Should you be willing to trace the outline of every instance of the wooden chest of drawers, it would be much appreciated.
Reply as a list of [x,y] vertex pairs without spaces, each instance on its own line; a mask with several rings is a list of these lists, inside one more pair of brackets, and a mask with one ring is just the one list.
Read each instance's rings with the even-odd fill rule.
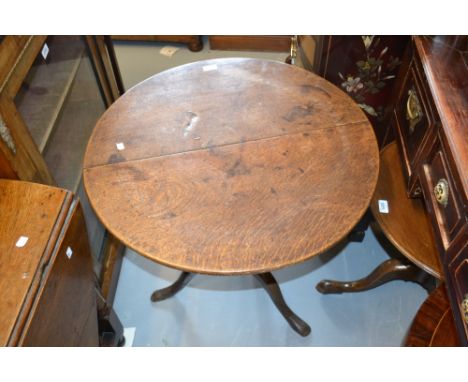
[[395,106],[391,118],[402,154],[403,168],[407,181],[408,195],[412,197],[422,196],[431,219],[446,280],[449,295],[456,324],[463,344],[468,346],[468,201],[468,181],[467,177],[468,161],[468,66],[467,58],[468,37],[414,37],[399,74]]
[[92,262],[83,215],[79,202],[73,197],[72,193],[58,188],[25,182],[0,179],[0,271],[0,287],[2,294],[0,301],[0,346],[98,346],[99,342],[95,284]]

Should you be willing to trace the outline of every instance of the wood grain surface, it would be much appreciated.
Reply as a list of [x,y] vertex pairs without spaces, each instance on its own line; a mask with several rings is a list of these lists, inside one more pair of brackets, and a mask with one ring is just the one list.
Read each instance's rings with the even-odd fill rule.
[[24,36],[14,35],[4,36],[0,43],[0,89],[4,82],[10,74],[11,69],[14,65],[23,50],[32,40],[32,36],[22,35]]
[[[6,346],[15,326],[22,326],[16,321],[21,321],[20,312],[25,309],[26,314],[29,310],[25,308],[31,301],[38,286],[38,279],[42,271],[41,265],[45,264],[53,249],[49,245],[54,236],[55,227],[66,200],[67,192],[63,190],[36,184],[16,181],[8,181],[0,179],[0,288],[2,295],[0,302],[0,345]],[[23,248],[16,245],[20,236],[29,237]],[[34,205],[34,209],[29,207]]]
[[415,37],[415,45],[421,58],[421,62],[424,68],[427,80],[437,111],[442,123],[441,127],[445,133],[455,169],[460,178],[461,186],[459,190],[460,196],[465,202],[468,198],[468,177],[465,172],[468,167],[468,141],[467,126],[468,96],[468,60],[466,51],[468,44],[468,36],[459,36],[459,45],[457,49],[443,42],[445,38]]
[[[99,346],[98,326],[95,285],[92,263],[84,217],[81,207],[75,200],[67,218],[66,230],[57,241],[58,247],[48,265],[49,269],[42,277],[36,300],[33,305],[18,345],[23,346]],[[67,250],[72,250],[72,255],[67,255]]]
[[210,35],[208,37],[210,49],[215,50],[261,51],[280,52],[289,52],[291,47],[291,41],[292,35]]
[[438,288],[434,290],[424,302],[420,308],[412,323],[405,342],[405,346],[416,347],[449,347],[460,346],[460,342],[458,338],[452,311],[450,305],[446,290],[446,286],[443,282]]
[[[89,143],[84,162],[85,168],[114,163],[161,156],[289,134],[367,121],[366,117],[350,98],[330,83],[311,73],[299,68],[277,62],[248,59],[217,59],[180,66],[152,77],[130,89],[105,112],[97,124]],[[126,150],[118,151],[115,144],[123,142]]]
[[[422,199],[409,199],[406,192],[406,186],[397,145],[394,141],[382,150],[380,161],[380,170],[378,183],[371,204],[371,209],[375,218],[385,235],[405,257],[424,270],[439,279],[443,279],[443,272],[436,246],[433,231]],[[389,207],[389,213],[380,213],[378,204],[379,200],[386,200]]]
[[164,42],[185,43],[192,52],[197,52],[203,49],[203,42],[201,36],[197,35],[111,35],[112,40],[123,41],[135,41],[158,42]]
[[[89,142],[84,163],[84,182],[91,204],[104,225],[123,243],[145,256],[165,265],[190,272],[216,274],[244,274],[265,272],[303,261],[324,251],[345,236],[362,216],[369,204],[377,179],[379,162],[377,144],[371,126],[358,106],[334,85],[303,69],[276,62],[251,59],[219,59],[189,64],[159,74],[134,87],[112,105],[99,121]],[[124,143],[125,150],[118,150],[116,143]]]

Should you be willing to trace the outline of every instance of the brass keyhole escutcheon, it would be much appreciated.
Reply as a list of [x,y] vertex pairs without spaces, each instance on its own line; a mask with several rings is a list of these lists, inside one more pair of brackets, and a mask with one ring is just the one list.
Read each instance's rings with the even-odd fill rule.
[[438,182],[434,188],[434,194],[437,201],[440,204],[444,207],[446,207],[448,202],[449,190],[449,185],[447,181],[448,180],[441,178]]
[[463,318],[466,324],[468,324],[468,294],[465,294],[465,297],[461,304],[461,308],[463,316]]
[[417,124],[422,118],[422,111],[420,103],[416,92],[414,88],[408,91],[407,108],[406,113],[406,117],[409,122],[409,134],[413,133]]

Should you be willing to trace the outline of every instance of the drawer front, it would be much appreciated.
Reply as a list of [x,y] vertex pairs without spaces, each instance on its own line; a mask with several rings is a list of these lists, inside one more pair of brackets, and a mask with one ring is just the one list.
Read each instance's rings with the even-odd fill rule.
[[414,166],[420,155],[424,145],[427,140],[430,130],[434,127],[434,122],[429,107],[429,103],[426,98],[418,77],[412,65],[411,64],[405,80],[395,108],[395,113],[400,137],[407,153],[409,165]]
[[463,224],[463,215],[458,198],[457,194],[445,154],[439,140],[437,144],[437,148],[429,158],[428,162],[422,166],[423,170],[422,182],[423,186],[425,200],[429,210],[431,210],[435,225],[441,239],[444,251],[448,248],[455,237],[460,230]]

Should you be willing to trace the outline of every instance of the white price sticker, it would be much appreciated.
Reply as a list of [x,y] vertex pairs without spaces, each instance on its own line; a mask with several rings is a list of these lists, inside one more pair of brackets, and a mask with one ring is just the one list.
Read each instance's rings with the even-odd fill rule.
[[212,65],[207,65],[203,66],[203,70],[204,72],[217,70],[217,65],[215,64],[210,64]]
[[73,252],[71,248],[69,247],[67,247],[66,254],[69,259],[70,259],[73,254]]
[[41,55],[43,56],[44,60],[46,60],[49,53],[49,48],[47,44],[45,43],[41,51]]
[[125,147],[124,143],[120,142],[118,143],[116,143],[117,150],[121,151],[125,149]]
[[166,46],[160,49],[160,54],[170,58],[171,57],[179,50],[179,48],[171,46]]
[[384,213],[388,214],[389,212],[389,205],[387,200],[378,200],[379,211],[380,213]]
[[17,240],[16,244],[17,245],[15,246],[20,248],[25,246],[29,238],[24,236],[19,236],[21,237]]

